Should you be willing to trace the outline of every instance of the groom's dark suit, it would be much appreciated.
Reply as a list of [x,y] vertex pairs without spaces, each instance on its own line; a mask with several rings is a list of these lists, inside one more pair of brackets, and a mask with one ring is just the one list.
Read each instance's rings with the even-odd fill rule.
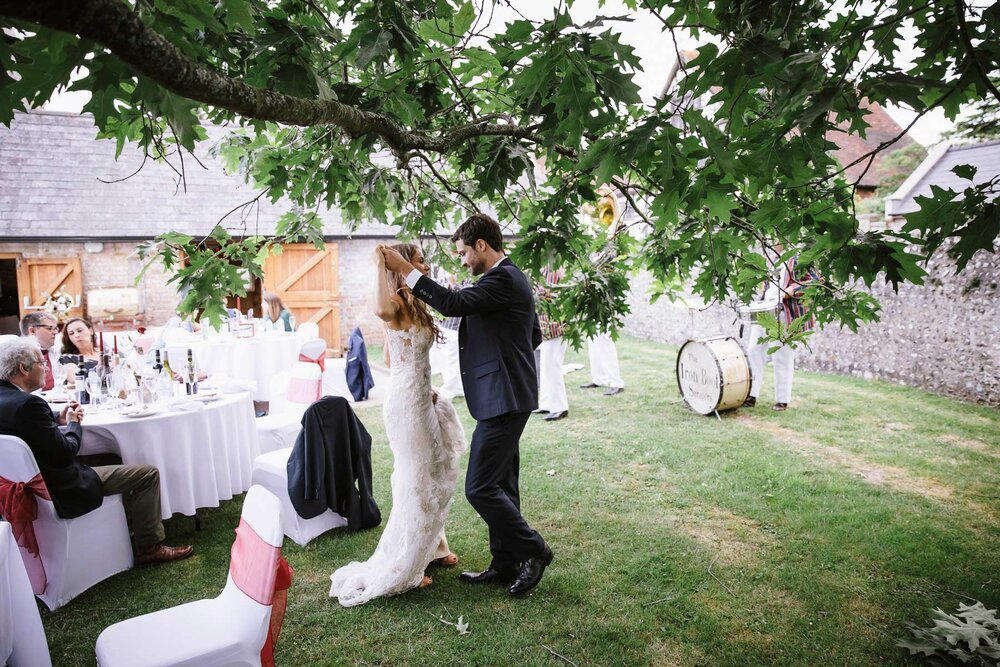
[[505,257],[498,265],[483,274],[476,284],[461,290],[450,290],[425,277],[420,277],[413,290],[415,295],[446,316],[463,317],[459,330],[459,353],[465,399],[477,425],[473,435],[465,490],[467,499],[489,526],[493,569],[507,570],[543,552],[544,540],[527,523],[520,514],[518,484],[519,460],[519,439],[532,410],[537,409],[537,377],[533,350],[542,342],[531,289],[526,276]]

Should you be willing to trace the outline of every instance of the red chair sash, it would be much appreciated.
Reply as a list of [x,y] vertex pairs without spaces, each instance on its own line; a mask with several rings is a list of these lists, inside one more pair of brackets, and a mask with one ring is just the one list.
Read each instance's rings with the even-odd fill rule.
[[27,482],[13,482],[0,476],[0,514],[10,523],[16,543],[37,560],[37,564],[32,561],[25,563],[32,585],[35,595],[44,592],[47,583],[47,579],[41,559],[33,524],[38,514],[36,496],[51,501],[50,495],[40,473]]
[[298,361],[309,363],[315,363],[320,367],[321,372],[325,371],[325,354],[322,354],[318,357],[314,359],[309,357],[302,353],[299,353]]
[[[281,549],[270,544],[261,538],[242,518],[236,530],[237,536],[231,551],[230,575],[234,583],[244,594],[263,605],[272,607],[268,634],[261,652],[261,662],[263,667],[274,667],[273,654],[283,621],[287,599],[287,590],[291,584],[294,572],[281,554]],[[261,566],[275,561],[277,565],[273,568]]]

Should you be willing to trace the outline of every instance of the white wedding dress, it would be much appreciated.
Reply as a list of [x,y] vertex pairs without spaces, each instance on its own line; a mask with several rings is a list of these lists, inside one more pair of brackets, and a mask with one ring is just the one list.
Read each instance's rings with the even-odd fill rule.
[[389,443],[394,459],[394,468],[391,476],[392,510],[374,554],[366,562],[352,562],[336,570],[331,576],[330,596],[346,607],[362,604],[376,597],[394,595],[418,586],[444,533],[444,526],[454,494],[460,457],[466,447],[464,431],[450,402],[440,397],[433,403],[429,357],[433,336],[429,329],[413,327],[403,331],[386,329],[386,340],[390,356],[391,384],[382,410]]

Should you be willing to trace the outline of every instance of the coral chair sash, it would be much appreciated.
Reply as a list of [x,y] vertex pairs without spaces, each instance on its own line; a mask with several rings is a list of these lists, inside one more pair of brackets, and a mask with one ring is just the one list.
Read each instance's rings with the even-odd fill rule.
[[309,363],[314,363],[318,365],[321,371],[325,371],[325,350],[323,354],[322,352],[317,358],[311,358],[306,355],[302,353],[299,354],[298,361]]
[[40,472],[27,482],[13,482],[0,476],[0,514],[11,524],[12,532],[18,545],[34,557],[25,563],[31,582],[33,591],[36,595],[44,592],[47,583],[44,567],[41,561],[33,524],[38,514],[36,496],[48,500],[52,500]]
[[[281,548],[269,544],[258,535],[248,523],[241,519],[231,553],[230,574],[235,585],[245,594],[260,604],[272,607],[268,635],[261,652],[261,662],[264,667],[274,667],[273,655],[283,621],[288,589],[292,583],[293,571],[281,554]],[[276,567],[261,567],[271,562],[276,562]]]

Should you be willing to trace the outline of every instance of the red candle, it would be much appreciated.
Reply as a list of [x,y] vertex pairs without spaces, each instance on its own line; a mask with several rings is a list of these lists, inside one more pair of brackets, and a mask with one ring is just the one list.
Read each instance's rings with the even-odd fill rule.
[[241,300],[239,296],[237,296],[236,305],[236,309],[241,312],[242,312],[241,304]]
[[104,339],[103,332],[104,331],[100,332],[100,350],[103,354],[104,350]]
[[113,340],[114,352],[115,355],[118,355],[118,351],[117,336],[115,336]]

